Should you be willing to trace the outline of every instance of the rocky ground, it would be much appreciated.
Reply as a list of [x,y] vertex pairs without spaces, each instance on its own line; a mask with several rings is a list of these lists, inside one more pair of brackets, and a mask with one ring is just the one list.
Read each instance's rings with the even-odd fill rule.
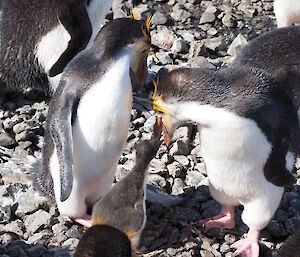
[[[45,118],[47,114],[49,98],[30,93],[25,96],[15,95],[0,98],[0,143],[5,153],[2,157],[0,167],[0,256],[11,257],[28,256],[32,257],[71,256],[82,234],[82,229],[67,218],[59,216],[55,206],[35,192],[25,175],[35,157],[39,156],[43,142]],[[207,189],[208,182],[204,165],[199,152],[199,144],[197,136],[191,154],[187,142],[187,127],[181,127],[175,133],[173,146],[168,150],[163,144],[149,169],[148,184],[160,188],[162,195],[169,194],[168,201],[157,203],[150,193],[147,205],[148,222],[144,231],[141,244],[142,256],[181,256],[185,257],[194,256],[210,257],[217,256],[235,256],[229,246],[247,231],[247,227],[238,219],[236,230],[222,231],[214,229],[206,231],[193,223],[199,219],[212,216],[218,212],[219,206],[211,197]],[[137,5],[138,12],[145,15],[154,11],[152,38],[154,43],[162,48],[158,53],[149,57],[150,76],[152,79],[162,66],[217,67],[229,64],[241,45],[258,35],[274,28],[273,0],[214,0],[210,1],[198,0],[156,0],[154,1],[143,1]],[[261,256],[272,256],[281,243],[300,226],[300,170],[295,172],[299,179],[294,187],[286,190],[281,205],[270,224],[262,231],[261,248]],[[149,138],[155,121],[153,114],[143,110],[140,106],[136,105],[132,112],[132,120],[126,148],[120,160],[116,176],[116,181],[125,176],[134,164],[134,145],[138,140]],[[115,10],[115,16],[123,15],[121,10],[127,11],[128,2],[122,4],[122,9]],[[151,90],[151,83],[140,93],[147,95]],[[242,209],[237,209],[238,217]],[[114,15],[110,14],[109,19]]]

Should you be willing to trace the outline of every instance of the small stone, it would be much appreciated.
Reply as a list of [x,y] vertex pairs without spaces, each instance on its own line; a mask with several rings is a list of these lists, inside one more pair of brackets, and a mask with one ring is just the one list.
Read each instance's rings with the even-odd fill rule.
[[182,171],[182,164],[181,166],[178,162],[174,162],[172,163],[168,165],[167,164],[167,168],[169,175],[175,178],[175,177],[179,177],[181,175]]
[[214,257],[214,253],[213,255],[210,251],[205,250],[201,250],[200,253],[201,257]]
[[22,141],[30,141],[34,139],[35,137],[35,136],[34,132],[26,130],[27,131],[24,131],[18,134],[16,134],[15,139],[17,142]]
[[240,32],[237,36],[232,42],[228,48],[227,53],[232,56],[235,56],[241,48],[242,47],[246,45],[247,44],[247,40]]
[[152,21],[153,24],[156,25],[163,25],[167,23],[168,21],[168,17],[165,13],[156,11],[153,16]]
[[28,231],[33,233],[37,231],[40,227],[44,227],[49,225],[50,224],[51,216],[49,213],[43,210],[38,210],[38,211],[32,214],[25,217],[24,224]]
[[235,236],[230,234],[226,234],[224,237],[224,241],[229,244],[233,244],[235,242],[236,238]]
[[176,39],[178,40],[175,40],[171,49],[172,53],[179,54],[177,53],[186,54],[189,52],[189,47],[190,49],[189,43],[187,41],[180,39]]
[[184,189],[186,185],[184,183],[182,180],[183,179],[175,178],[174,181],[174,183],[172,187],[172,194],[175,195],[179,195],[184,193]]
[[195,57],[190,60],[189,61],[191,65],[192,68],[204,68],[215,69],[215,66],[204,57],[202,56],[197,56]]
[[9,206],[0,206],[0,224],[4,224],[9,222],[11,218],[11,207]]
[[12,232],[21,237],[24,235],[23,230],[24,229],[23,222],[20,220],[15,220],[5,225],[0,227],[1,231],[3,231]]
[[147,181],[151,184],[156,186],[164,188],[166,186],[166,182],[165,178],[164,178],[161,176],[157,174],[149,174],[147,177]]
[[214,21],[215,21],[216,17],[215,12],[216,14],[217,8],[212,5],[210,5],[203,13],[200,19],[200,20],[199,24],[210,23]]
[[153,130],[154,125],[156,122],[156,116],[152,116],[148,118],[144,124],[144,131],[147,132],[152,132]]
[[18,134],[26,130],[30,129],[30,125],[29,127],[28,123],[24,122],[20,122],[22,123],[19,123],[13,126],[13,132],[16,134]]
[[189,160],[186,156],[182,155],[174,155],[174,159],[183,166],[188,166],[189,164]]
[[187,173],[185,181],[186,185],[191,187],[195,187],[206,177],[198,171],[194,170],[188,170]]
[[69,238],[80,238],[82,234],[79,230],[77,226],[73,225],[71,228],[66,231],[66,236]]
[[16,210],[15,213],[18,217],[23,217],[28,214],[34,213],[36,211],[42,206],[46,206],[47,204],[47,200],[45,197],[41,197],[38,193],[31,189],[23,193],[22,193],[18,199],[18,205]]
[[16,142],[12,137],[3,130],[1,130],[0,133],[0,145],[6,147],[14,145]]
[[44,244],[49,241],[50,236],[53,236],[53,234],[46,230],[41,231],[43,232],[36,233],[31,236],[27,239],[28,243],[33,244],[39,243],[40,244]]
[[219,36],[221,37],[209,38],[207,39],[203,39],[204,45],[209,49],[213,51],[220,50],[222,50],[223,44],[224,44],[223,37]]
[[68,239],[64,242],[63,242],[62,246],[65,247],[66,247],[71,250],[75,250],[79,242],[79,239],[75,238],[70,238]]

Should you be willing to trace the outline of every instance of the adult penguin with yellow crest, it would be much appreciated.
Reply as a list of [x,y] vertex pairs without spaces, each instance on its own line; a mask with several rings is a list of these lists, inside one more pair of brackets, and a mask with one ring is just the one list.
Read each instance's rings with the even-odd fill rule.
[[[147,76],[147,60],[148,52],[151,46],[150,29],[151,18],[144,21],[125,18],[120,18],[107,23],[100,31],[91,47],[83,51],[71,61],[63,73],[61,82],[50,103],[48,117],[46,125],[45,141],[41,161],[37,162],[32,172],[36,186],[52,197],[54,187],[55,199],[60,213],[68,216],[83,224],[90,225],[87,215],[87,209],[92,207],[97,200],[109,191],[112,185],[117,164],[127,138],[132,105],[132,84],[136,82],[141,85],[145,83]],[[53,186],[47,182],[53,180]]]
[[299,152],[299,138],[300,133],[298,116],[295,108],[291,100],[280,83],[262,70],[244,66],[230,66],[219,70],[201,69],[180,69],[174,70],[161,78],[154,95],[154,109],[159,112],[163,122],[163,131],[168,145],[175,128],[180,124],[189,121],[198,123],[201,145],[201,155],[205,163],[208,178],[210,182],[209,187],[212,197],[223,206],[219,214],[206,220],[201,220],[200,224],[208,228],[215,227],[231,229],[235,227],[235,206],[243,204],[242,220],[249,228],[247,235],[231,246],[236,249],[236,256],[259,257],[259,236],[262,229],[267,226],[279,205],[284,191],[284,186],[292,186],[296,181],[291,172],[294,167],[296,156]]

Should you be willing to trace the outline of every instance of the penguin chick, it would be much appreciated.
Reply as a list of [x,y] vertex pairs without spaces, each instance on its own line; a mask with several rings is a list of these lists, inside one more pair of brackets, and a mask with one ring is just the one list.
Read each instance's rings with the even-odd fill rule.
[[132,103],[132,90],[131,77],[137,79],[140,85],[145,82],[147,75],[146,61],[150,43],[149,26],[143,21],[137,21],[123,18],[109,22],[101,29],[92,46],[78,54],[69,64],[63,73],[61,83],[50,101],[48,115],[46,122],[46,129],[44,146],[42,152],[42,158],[32,171],[33,179],[44,192],[49,192],[49,181],[53,182],[55,198],[60,213],[76,219],[79,223],[86,224],[79,218],[86,218],[87,207],[92,207],[95,202],[109,191],[112,185],[117,164],[123,148],[126,142],[130,119]]
[[294,168],[295,158],[294,150],[298,148],[299,124],[296,111],[288,97],[278,82],[260,70],[241,66],[218,70],[194,69],[180,69],[170,72],[165,79],[161,79],[154,96],[154,109],[161,114],[164,126],[163,131],[166,141],[169,142],[175,129],[179,124],[189,121],[197,122],[199,128],[202,156],[205,163],[210,183],[209,187],[211,194],[223,207],[220,214],[208,220],[199,222],[208,228],[212,227],[233,228],[235,224],[234,215],[234,207],[240,204],[244,206],[242,221],[250,228],[247,237],[235,243],[232,247],[237,249],[236,254],[243,254],[249,257],[258,257],[259,253],[258,240],[260,231],[268,224],[279,205],[285,186],[290,186],[296,181],[290,172]]
[[145,188],[146,184],[145,179],[147,173],[146,170],[149,163],[155,156],[160,144],[160,139],[161,129],[159,133],[155,133],[152,139],[138,143],[136,147],[136,160],[135,165],[130,173],[125,178],[120,181],[102,198],[94,205],[92,216],[92,225],[101,224],[105,224],[110,225],[118,229],[127,235],[131,242],[133,248],[137,249],[141,233],[146,223],[145,196]]
[[[250,41],[249,44],[243,47],[233,63],[237,67],[244,65],[265,70],[272,76],[280,81],[291,98],[296,108],[299,108],[300,104],[300,44],[299,45],[300,37],[300,26],[293,26],[291,27],[278,29],[265,33]],[[287,2],[298,2],[300,7],[300,1],[287,0]],[[278,0],[281,2],[285,2],[285,1]]]
[[283,244],[275,256],[280,257],[300,257],[300,243],[299,245],[300,239],[300,230],[298,229],[295,233],[290,236]]
[[295,0],[275,0],[274,3],[274,11],[277,22],[277,26],[280,27],[286,27],[292,25],[296,23],[300,23],[300,5],[299,1]]
[[87,230],[79,242],[78,246],[75,251],[74,257],[130,257],[132,256],[130,239],[129,241],[128,237],[124,233],[117,229],[111,226],[105,225],[95,225]]
[[38,1],[26,0],[1,0],[2,10],[2,19],[0,22],[1,41],[0,54],[0,93],[4,93],[10,91],[24,91],[25,89],[32,88],[46,92],[50,89],[54,91],[58,85],[63,70],[73,57],[86,47],[88,43],[93,41],[102,24],[105,17],[112,5],[112,0],[74,0],[54,1],[42,0]]

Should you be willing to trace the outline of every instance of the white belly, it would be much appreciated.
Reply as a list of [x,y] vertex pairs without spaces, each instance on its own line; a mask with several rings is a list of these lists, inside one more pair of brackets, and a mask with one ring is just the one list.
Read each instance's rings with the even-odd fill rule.
[[92,197],[96,194],[101,196],[108,191],[112,184],[117,163],[122,152],[127,138],[131,112],[132,100],[131,82],[129,76],[129,68],[128,63],[122,60],[117,64],[115,64],[113,69],[109,71],[105,78],[95,84],[84,96],[80,102],[77,113],[77,119],[73,127],[74,166],[74,176],[87,191],[87,196]]
[[274,5],[274,11],[277,21],[278,28],[279,27],[285,27],[293,24],[294,23],[299,24],[300,22],[300,1],[298,0],[275,0]]
[[74,123],[72,128],[73,158],[73,187],[69,198],[63,202],[60,201],[60,177],[58,159],[55,151],[50,161],[51,173],[53,178],[55,194],[58,207],[60,213],[72,217],[80,217],[86,213],[86,207],[95,203],[96,200],[110,190],[114,177],[116,166],[127,139],[132,103],[132,94],[131,83],[129,75],[129,56],[124,56],[113,64],[111,69],[107,71],[103,78],[99,81],[95,81],[93,86],[82,97],[77,110],[77,118]]
[[[227,112],[222,113],[221,109],[217,110],[224,119],[218,122],[218,116],[216,116],[216,122],[211,122],[209,126],[201,127],[201,141],[202,155],[206,164],[207,172],[210,182],[215,188],[240,201],[254,194],[262,184],[267,182],[264,176],[263,170],[265,162],[268,158],[271,151],[271,145],[267,140],[265,136],[257,126],[255,122]],[[209,118],[214,117],[214,108],[209,113]]]

